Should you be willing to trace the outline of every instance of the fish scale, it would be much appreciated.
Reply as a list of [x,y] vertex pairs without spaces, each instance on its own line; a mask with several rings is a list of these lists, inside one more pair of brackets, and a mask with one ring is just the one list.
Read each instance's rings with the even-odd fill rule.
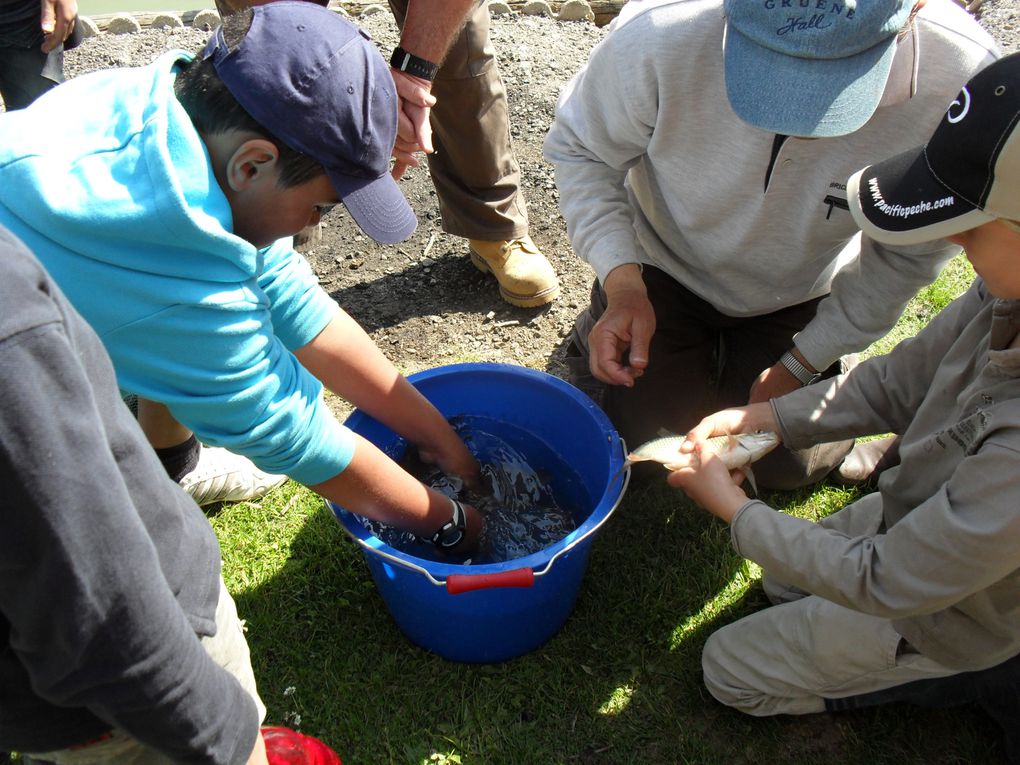
[[[779,445],[779,437],[775,432],[765,432],[717,436],[706,440],[712,452],[719,457],[729,470],[743,469],[753,490],[757,493],[756,483],[749,465],[765,456]],[[690,466],[697,455],[693,453],[682,453],[679,448],[687,440],[685,436],[670,435],[648,441],[629,453],[620,472],[637,462],[650,461],[658,462],[671,471]]]

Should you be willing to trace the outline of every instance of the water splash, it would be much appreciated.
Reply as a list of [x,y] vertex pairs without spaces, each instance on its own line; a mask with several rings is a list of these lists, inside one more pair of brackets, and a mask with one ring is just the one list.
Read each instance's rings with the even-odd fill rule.
[[443,556],[430,544],[409,533],[376,521],[361,519],[366,528],[393,548],[414,556],[449,563],[497,563],[527,556],[554,544],[576,529],[578,510],[585,506],[585,493],[575,472],[546,447],[518,429],[483,418],[459,417],[452,423],[480,463],[484,488],[479,493],[466,489],[459,478],[448,476],[437,468],[420,462],[414,449],[408,449],[399,460],[403,466],[425,484],[446,495],[475,506],[486,519],[486,526],[479,552],[469,559]]

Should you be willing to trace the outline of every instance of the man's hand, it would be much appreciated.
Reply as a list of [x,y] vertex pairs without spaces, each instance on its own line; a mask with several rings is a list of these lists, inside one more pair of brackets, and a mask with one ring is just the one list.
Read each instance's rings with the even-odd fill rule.
[[49,53],[66,40],[73,30],[78,13],[77,0],[40,0],[41,10],[41,29],[46,37],[40,49],[45,53]]
[[751,404],[767,401],[772,398],[776,398],[803,387],[800,381],[781,364],[778,362],[762,372],[751,386],[749,398],[749,403]]
[[[597,379],[610,384],[632,387],[636,379],[642,375],[649,362],[649,346],[656,327],[656,317],[641,276],[640,268],[634,263],[615,268],[608,276],[604,285],[607,297],[607,308],[589,334],[589,367]],[[629,362],[626,366],[622,362],[624,354],[629,351]]]
[[393,178],[398,181],[409,167],[418,167],[420,163],[414,154],[418,152],[432,153],[434,150],[429,120],[431,107],[435,105],[436,99],[431,93],[431,82],[405,73],[391,67],[391,72],[399,99],[398,112],[398,129],[393,155],[396,161],[391,172]]

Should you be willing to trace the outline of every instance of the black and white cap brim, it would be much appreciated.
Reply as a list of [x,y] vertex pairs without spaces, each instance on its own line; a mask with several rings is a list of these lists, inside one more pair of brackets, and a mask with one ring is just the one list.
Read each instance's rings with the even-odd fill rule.
[[930,170],[923,148],[917,148],[865,168],[852,176],[847,184],[847,195],[851,213],[864,234],[880,242],[897,245],[919,244],[944,238],[984,224],[995,219],[944,186]]

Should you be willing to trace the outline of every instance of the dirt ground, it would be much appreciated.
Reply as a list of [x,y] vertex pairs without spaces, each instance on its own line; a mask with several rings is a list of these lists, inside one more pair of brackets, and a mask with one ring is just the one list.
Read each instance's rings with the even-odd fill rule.
[[[454,362],[483,361],[522,364],[565,377],[562,357],[565,341],[577,313],[587,304],[593,271],[572,253],[559,209],[552,168],[542,157],[542,141],[552,121],[555,102],[562,87],[585,62],[592,47],[606,32],[589,22],[560,22],[543,16],[493,16],[491,33],[508,93],[516,155],[521,167],[533,237],[561,275],[562,295],[554,304],[536,309],[517,309],[501,301],[493,278],[477,271],[466,256],[466,241],[443,233],[435,193],[425,168],[412,171],[401,184],[420,220],[413,237],[396,246],[379,246],[359,231],[340,206],[327,220],[322,240],[306,253],[324,287],[367,330],[392,361],[405,373]],[[151,30],[125,35],[99,34],[67,54],[66,71],[72,76],[103,67],[145,64],[168,47],[195,49],[203,44],[208,33],[186,27],[182,30]],[[1008,53],[1020,48],[1020,0],[986,0],[975,14]],[[357,18],[387,54],[397,42],[397,31],[390,13],[382,12]],[[346,408],[337,403],[338,414]]]

